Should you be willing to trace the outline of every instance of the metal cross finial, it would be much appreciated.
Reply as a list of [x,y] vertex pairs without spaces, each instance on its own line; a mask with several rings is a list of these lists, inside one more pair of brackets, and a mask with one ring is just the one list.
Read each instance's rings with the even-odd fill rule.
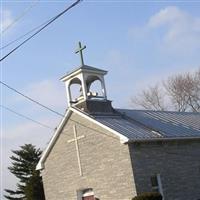
[[81,43],[80,41],[79,44],[79,48],[75,51],[76,55],[78,53],[80,53],[81,60],[81,64],[83,67],[84,64],[83,55],[82,51],[86,48],[85,44],[82,48]]

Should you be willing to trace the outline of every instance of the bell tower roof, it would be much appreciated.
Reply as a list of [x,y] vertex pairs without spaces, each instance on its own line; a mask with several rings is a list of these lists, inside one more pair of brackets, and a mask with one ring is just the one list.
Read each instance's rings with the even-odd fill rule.
[[69,72],[60,79],[61,81],[65,81],[71,78],[71,77],[80,73],[85,73],[98,74],[105,75],[108,73],[106,72],[108,71],[104,70],[90,66],[86,65],[84,65],[79,67],[78,67],[73,70]]

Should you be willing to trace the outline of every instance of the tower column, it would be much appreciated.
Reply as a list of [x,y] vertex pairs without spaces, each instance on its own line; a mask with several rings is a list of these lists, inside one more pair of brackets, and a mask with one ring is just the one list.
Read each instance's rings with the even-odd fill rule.
[[106,90],[104,77],[102,77],[101,80],[102,91],[104,95],[104,98],[107,99],[107,95]]
[[71,106],[72,97],[71,96],[70,87],[69,82],[66,82],[66,91],[67,95],[68,105]]
[[86,101],[87,98],[87,91],[88,93],[85,79],[84,74],[81,74],[81,78],[80,76],[81,80],[81,83],[83,96]]

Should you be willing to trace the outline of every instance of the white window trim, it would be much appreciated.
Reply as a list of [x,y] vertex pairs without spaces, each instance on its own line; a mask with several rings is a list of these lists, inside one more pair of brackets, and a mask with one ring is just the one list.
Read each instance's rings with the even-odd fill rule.
[[93,195],[94,197],[94,191],[83,192],[85,191],[83,190],[78,190],[77,193],[77,200],[82,200],[82,197],[92,196]]
[[87,192],[82,195],[82,197],[92,196],[93,195],[94,197],[94,192],[92,191],[88,192]]
[[77,193],[77,200],[82,200],[83,191],[82,190],[78,190]]
[[157,179],[158,183],[158,189],[163,198],[163,200],[164,200],[163,187],[162,188],[161,175],[160,174],[156,174]]
[[153,190],[153,191],[157,191],[158,192],[162,195],[163,199],[164,200],[163,187],[162,188],[161,175],[160,174],[156,174],[153,176],[151,176],[156,178],[156,180],[157,184],[155,185],[154,186],[151,182],[151,186]]

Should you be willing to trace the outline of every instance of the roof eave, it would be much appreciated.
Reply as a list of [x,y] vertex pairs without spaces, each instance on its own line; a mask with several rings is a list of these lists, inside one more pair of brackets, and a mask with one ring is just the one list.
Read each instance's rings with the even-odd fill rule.
[[148,143],[152,142],[167,141],[182,141],[186,140],[184,141],[189,140],[200,140],[200,137],[176,137],[172,138],[159,138],[143,139],[130,140],[126,143]]
[[[88,72],[95,73],[99,73],[105,75],[106,75],[108,71],[96,68],[91,69],[90,68],[86,69],[88,68],[81,68],[88,65],[83,65],[85,66],[82,66],[66,74],[62,77],[59,79],[64,82],[65,81],[69,79],[77,74],[78,74],[83,71]],[[90,67],[89,65],[88,67]],[[95,70],[96,69],[96,72]]]

